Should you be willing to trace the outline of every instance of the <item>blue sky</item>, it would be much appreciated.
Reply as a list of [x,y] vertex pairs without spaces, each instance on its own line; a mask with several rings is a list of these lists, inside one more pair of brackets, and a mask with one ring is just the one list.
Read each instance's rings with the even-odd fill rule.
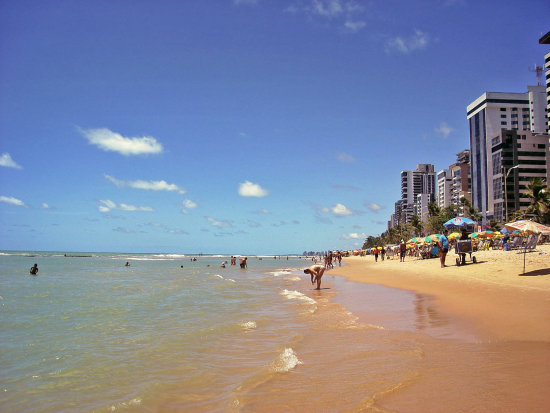
[[528,67],[542,65],[549,46],[538,45],[538,39],[550,29],[550,4],[546,1],[381,1],[337,0],[89,1],[1,1],[0,7],[0,249],[80,251],[276,254],[361,246],[365,236],[383,233],[400,192],[400,171],[414,169],[417,163],[433,163],[438,171],[453,163],[458,152],[469,147],[466,106],[486,91],[523,92],[537,80]]

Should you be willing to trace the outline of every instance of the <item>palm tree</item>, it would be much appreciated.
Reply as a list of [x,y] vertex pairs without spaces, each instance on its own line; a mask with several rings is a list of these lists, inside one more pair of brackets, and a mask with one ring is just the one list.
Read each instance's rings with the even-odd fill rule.
[[422,235],[423,223],[423,222],[418,215],[414,215],[411,217],[411,221],[410,223],[412,226],[415,232],[415,236],[418,237]]
[[538,177],[532,179],[527,185],[527,190],[525,194],[531,201],[531,205],[528,207],[526,212],[535,215],[535,220],[541,223],[548,223],[550,216],[550,191],[543,179]]
[[480,222],[482,218],[482,215],[477,208],[474,208],[472,204],[468,199],[464,197],[460,199],[461,204],[464,211],[464,215],[477,222]]

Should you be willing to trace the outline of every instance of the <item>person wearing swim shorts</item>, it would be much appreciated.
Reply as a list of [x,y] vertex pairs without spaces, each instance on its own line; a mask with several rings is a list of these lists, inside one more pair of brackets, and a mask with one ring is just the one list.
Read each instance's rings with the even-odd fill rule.
[[304,273],[311,275],[311,279],[312,285],[316,280],[317,286],[316,290],[320,290],[321,280],[322,277],[325,271],[326,267],[322,265],[314,265],[304,270]]

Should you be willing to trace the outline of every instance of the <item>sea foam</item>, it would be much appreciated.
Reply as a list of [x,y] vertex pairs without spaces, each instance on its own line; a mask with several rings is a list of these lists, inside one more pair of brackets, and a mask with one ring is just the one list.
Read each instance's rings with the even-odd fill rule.
[[247,321],[240,324],[240,326],[246,331],[256,329],[257,325],[255,321]]
[[272,364],[271,366],[274,371],[279,372],[287,372],[291,370],[300,364],[303,364],[298,358],[296,354],[292,348],[285,348],[284,350]]
[[317,306],[316,307],[317,302],[313,299],[307,296],[300,292],[296,291],[290,291],[286,289],[284,289],[281,293],[281,295],[285,296],[287,299],[292,300],[299,300],[311,305],[310,312],[313,312],[312,313],[316,310]]

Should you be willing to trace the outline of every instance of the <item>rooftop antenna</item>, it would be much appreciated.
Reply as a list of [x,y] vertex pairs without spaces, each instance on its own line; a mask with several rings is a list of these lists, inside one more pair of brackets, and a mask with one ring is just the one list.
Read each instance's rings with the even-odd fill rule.
[[533,68],[529,67],[529,71],[534,72],[536,73],[537,81],[537,85],[540,86],[542,85],[543,69],[543,67],[539,66],[536,63]]

